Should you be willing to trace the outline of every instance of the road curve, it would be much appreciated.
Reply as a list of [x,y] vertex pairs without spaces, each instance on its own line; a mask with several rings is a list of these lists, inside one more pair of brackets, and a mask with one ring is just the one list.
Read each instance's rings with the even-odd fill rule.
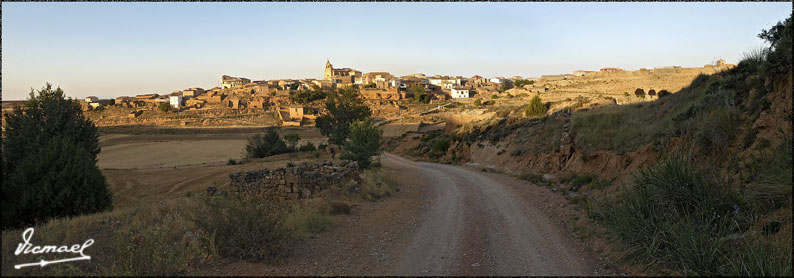
[[516,196],[504,184],[481,173],[463,167],[425,162],[416,162],[391,154],[384,154],[383,163],[396,170],[401,175],[411,175],[425,188],[427,195],[427,205],[418,223],[418,230],[403,251],[392,275],[583,275],[594,275],[596,270],[577,247],[572,244],[571,236],[556,225],[534,205],[527,204],[526,200]]

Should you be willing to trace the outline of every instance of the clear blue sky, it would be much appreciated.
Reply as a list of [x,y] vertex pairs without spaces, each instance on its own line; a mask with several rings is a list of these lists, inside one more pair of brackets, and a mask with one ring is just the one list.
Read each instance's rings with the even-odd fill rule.
[[103,97],[149,93],[165,93],[190,87],[213,88],[222,75],[243,76],[254,80],[288,78],[321,78],[326,57],[337,67],[349,67],[364,71],[388,71],[399,76],[419,72],[431,75],[535,76],[571,72],[578,69],[593,70],[609,66],[633,69],[677,65],[687,67],[702,66],[719,58],[735,64],[746,51],[764,44],[756,34],[791,15],[791,3],[369,3],[112,3],[3,3],[2,8],[2,88],[4,100],[25,99],[31,88],[41,88],[46,81],[61,86],[69,96],[80,97],[91,95]]

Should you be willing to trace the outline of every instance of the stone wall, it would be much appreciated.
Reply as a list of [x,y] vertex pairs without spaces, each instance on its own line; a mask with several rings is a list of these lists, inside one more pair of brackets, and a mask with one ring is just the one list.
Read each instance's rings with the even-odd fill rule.
[[338,186],[346,182],[359,179],[359,170],[357,162],[351,161],[346,161],[336,164],[327,161],[321,163],[300,165],[289,167],[283,167],[271,170],[267,169],[253,171],[230,173],[231,191],[242,195],[253,196],[280,201],[289,200],[305,199],[310,198],[320,192],[334,186]]

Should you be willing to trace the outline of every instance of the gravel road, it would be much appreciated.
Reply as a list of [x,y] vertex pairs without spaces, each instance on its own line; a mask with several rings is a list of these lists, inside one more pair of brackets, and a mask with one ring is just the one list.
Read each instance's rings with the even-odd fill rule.
[[602,264],[578,242],[561,222],[560,213],[553,212],[565,202],[564,197],[546,189],[515,178],[495,173],[485,173],[465,167],[413,161],[387,153],[381,160],[384,165],[397,171],[401,191],[378,202],[363,202],[355,205],[351,215],[334,215],[335,224],[332,229],[293,243],[282,261],[275,264],[228,259],[207,265],[189,275],[213,276],[244,275],[325,275],[364,276],[381,275],[422,276],[442,275],[457,276],[514,275],[518,276],[535,275],[558,276],[605,275]]
[[556,225],[535,205],[530,205],[524,198],[518,197],[503,182],[476,171],[464,167],[432,163],[416,162],[391,154],[386,154],[383,160],[384,165],[394,168],[404,177],[420,182],[425,189],[428,203],[418,220],[418,229],[404,250],[391,274],[398,275],[588,275],[598,274],[596,264],[584,254],[568,233]]

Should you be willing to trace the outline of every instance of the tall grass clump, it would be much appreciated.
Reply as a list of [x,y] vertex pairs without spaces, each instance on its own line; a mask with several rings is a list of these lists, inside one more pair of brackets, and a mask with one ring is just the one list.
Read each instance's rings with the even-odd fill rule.
[[628,247],[625,256],[650,264],[658,264],[696,274],[716,274],[724,255],[720,238],[729,234],[732,229],[734,206],[737,201],[736,193],[715,175],[696,166],[691,159],[683,155],[672,155],[647,169],[639,171],[618,195],[614,202],[605,204],[600,213],[603,220],[608,226]]
[[[782,234],[791,231],[790,195],[791,191],[791,162],[789,149],[788,164],[772,162],[781,167],[770,167],[770,179],[760,179],[758,183],[742,191],[736,189],[715,171],[698,164],[692,157],[678,153],[665,158],[656,164],[635,174],[624,186],[613,199],[597,203],[589,212],[591,217],[606,224],[610,231],[627,247],[622,255],[627,259],[661,269],[673,269],[688,275],[791,275],[791,237]],[[763,222],[757,220],[776,207],[780,213]],[[765,204],[763,211],[753,204]],[[786,153],[781,151],[780,160]],[[784,183],[787,174],[789,181]]]
[[284,227],[296,235],[304,235],[310,233],[318,233],[327,229],[332,223],[332,221],[329,216],[309,207],[294,206],[286,216],[284,222]]
[[743,54],[739,64],[745,64],[751,68],[755,70],[760,70],[766,59],[767,54],[770,49],[763,47],[759,46],[759,47],[752,48],[748,51]]
[[195,220],[199,227],[209,235],[204,241],[205,246],[222,256],[247,260],[271,260],[281,253],[286,244],[288,237],[287,231],[283,226],[281,215],[285,209],[271,203],[250,199],[230,200],[218,198],[211,198],[206,200],[206,207],[209,212]]
[[707,151],[722,151],[726,150],[735,137],[738,129],[738,125],[740,116],[738,110],[731,106],[722,106],[713,110],[701,121],[696,133],[696,137],[697,143]]

